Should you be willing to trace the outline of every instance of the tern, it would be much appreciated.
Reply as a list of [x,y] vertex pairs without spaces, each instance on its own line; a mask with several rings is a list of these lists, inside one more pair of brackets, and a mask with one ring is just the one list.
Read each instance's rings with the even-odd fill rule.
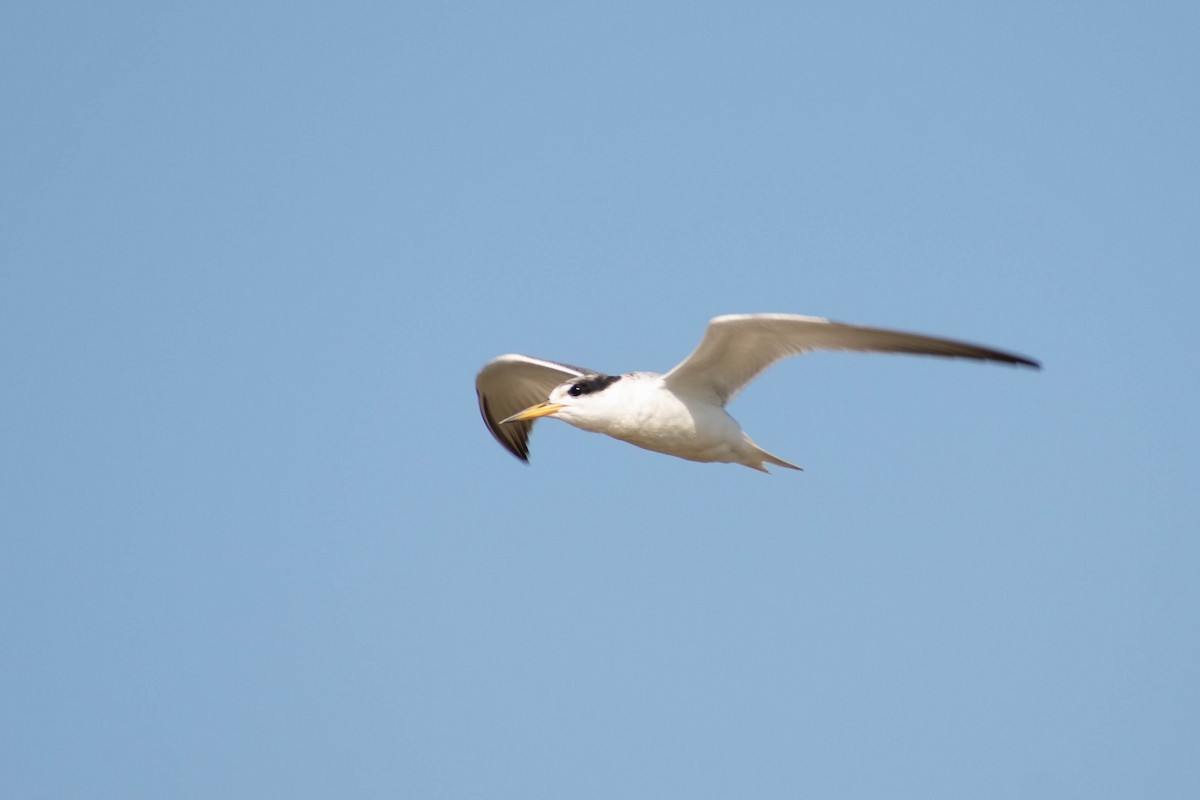
[[966,358],[1040,368],[1038,361],[1008,352],[949,339],[835,322],[824,318],[784,314],[720,315],[711,320],[696,350],[667,373],[637,372],[614,375],[520,354],[501,355],[485,365],[477,375],[476,386],[481,413],[490,432],[502,446],[523,462],[529,461],[529,439],[534,422],[544,416],[559,419],[581,429],[607,435],[645,449],[697,462],[735,463],[768,473],[765,463],[799,471],[798,466],[769,453],[754,443],[724,406],[755,377],[780,359],[816,350],[919,354]]

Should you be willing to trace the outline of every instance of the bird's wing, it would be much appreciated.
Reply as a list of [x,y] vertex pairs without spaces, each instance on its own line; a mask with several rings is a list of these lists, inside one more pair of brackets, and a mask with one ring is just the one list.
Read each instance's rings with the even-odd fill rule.
[[573,366],[517,354],[510,354],[497,357],[484,366],[475,380],[481,414],[489,430],[499,443],[521,460],[528,462],[528,441],[534,420],[513,422],[501,425],[502,420],[537,403],[546,401],[552,389],[569,378],[589,374],[587,370]]
[[713,393],[724,404],[758,374],[780,359],[814,350],[840,350],[921,354],[969,358],[1040,367],[1038,362],[1015,354],[952,340],[834,322],[823,318],[781,314],[722,315],[711,320],[699,346],[682,362],[665,375],[664,379],[670,388]]

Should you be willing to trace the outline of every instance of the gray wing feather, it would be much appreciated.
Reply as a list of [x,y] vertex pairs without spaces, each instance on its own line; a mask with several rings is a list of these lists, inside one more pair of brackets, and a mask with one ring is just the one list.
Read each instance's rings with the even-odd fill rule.
[[529,462],[528,442],[534,420],[516,422],[500,425],[500,421],[537,403],[546,401],[552,389],[569,378],[589,374],[588,370],[565,364],[514,354],[498,356],[484,366],[475,379],[481,415],[489,430],[499,443],[519,459]]
[[868,352],[921,354],[994,361],[1040,368],[1038,362],[1020,355],[953,340],[834,322],[823,318],[781,314],[722,315],[711,320],[699,345],[688,357],[664,376],[666,383],[674,389],[713,393],[721,403],[726,403],[752,379],[780,359],[815,350],[840,350]]

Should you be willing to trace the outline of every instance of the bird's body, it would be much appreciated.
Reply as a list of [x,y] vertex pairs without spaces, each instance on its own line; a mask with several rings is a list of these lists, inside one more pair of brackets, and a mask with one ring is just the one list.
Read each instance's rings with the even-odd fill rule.
[[534,419],[550,415],[582,429],[604,434],[643,448],[693,461],[736,463],[766,472],[765,463],[799,470],[796,466],[757,447],[725,409],[726,403],[757,374],[781,358],[817,349],[900,352],[962,357],[1038,367],[1036,361],[1009,353],[946,339],[841,324],[819,318],[777,314],[719,316],[712,320],[701,343],[692,354],[668,373],[635,372],[614,376],[521,355],[503,355],[486,364],[477,377],[477,391],[483,419],[497,440],[518,458],[528,461],[528,439]]
[[564,408],[556,416],[582,429],[607,435],[645,449],[699,462],[724,462],[741,463],[761,470],[763,460],[783,466],[795,467],[762,451],[749,440],[737,422],[722,406],[686,390],[673,392],[659,373],[637,372],[624,375],[596,395],[586,414],[573,415]]

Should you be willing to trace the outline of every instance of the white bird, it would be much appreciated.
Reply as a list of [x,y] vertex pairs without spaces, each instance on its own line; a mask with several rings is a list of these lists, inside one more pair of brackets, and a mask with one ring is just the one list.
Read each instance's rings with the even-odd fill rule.
[[780,359],[815,350],[838,350],[921,354],[968,358],[1041,368],[1037,361],[1011,353],[948,339],[844,324],[817,317],[780,314],[723,315],[712,319],[698,347],[685,359],[665,374],[638,372],[612,375],[518,354],[501,355],[484,366],[475,379],[480,408],[485,423],[497,441],[519,459],[528,462],[528,441],[535,419],[552,416],[584,430],[601,433],[643,448],[693,461],[736,463],[767,473],[765,463],[793,469],[802,469],[759,448],[725,410],[726,404],[756,376]]

